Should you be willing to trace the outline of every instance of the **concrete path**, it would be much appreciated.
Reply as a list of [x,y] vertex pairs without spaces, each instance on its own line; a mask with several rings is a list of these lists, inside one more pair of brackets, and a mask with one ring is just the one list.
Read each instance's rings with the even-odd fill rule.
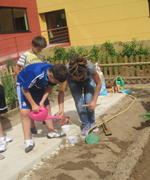
[[[36,122],[36,126],[38,130],[38,134],[37,135],[33,135],[32,138],[35,142],[35,146],[33,150],[29,153],[25,153],[24,148],[24,140],[22,126],[23,125],[19,124],[4,132],[7,136],[13,139],[12,143],[8,143],[8,147],[7,150],[2,154],[6,157],[4,158],[6,159],[0,160],[0,179],[5,180],[16,180],[18,176],[18,175],[21,171],[23,173],[29,169],[35,164],[40,161],[51,153],[63,143],[65,143],[66,138],[61,138],[47,139],[46,135],[47,135],[46,125],[43,125],[43,123]],[[97,119],[118,102],[124,97],[126,96],[126,94],[118,93],[111,93],[105,96],[99,96],[98,99],[96,108],[95,113],[96,119]],[[69,116],[71,121],[74,124],[71,124],[71,129],[68,133],[67,131],[67,136],[79,133],[80,131],[81,121],[80,123],[79,117],[77,113],[73,99],[70,99],[65,102],[65,116]],[[55,114],[58,110],[58,106],[56,106],[52,108],[52,114]],[[61,128],[56,130],[61,131]]]

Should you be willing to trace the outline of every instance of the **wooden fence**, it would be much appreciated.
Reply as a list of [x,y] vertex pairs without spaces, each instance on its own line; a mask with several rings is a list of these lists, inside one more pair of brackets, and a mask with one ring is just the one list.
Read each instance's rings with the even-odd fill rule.
[[[99,62],[100,67],[103,68],[103,71],[105,79],[106,84],[109,83],[113,83],[115,77],[120,76],[124,78],[128,83],[136,84],[137,82],[138,84],[145,83],[149,83],[150,81],[150,55],[147,56],[147,63],[144,55],[142,55],[141,60],[141,62],[139,62],[139,56],[136,56],[135,59],[136,62],[133,61],[134,57],[132,56],[130,56],[130,62],[128,62],[128,58],[127,57],[121,58],[123,57],[119,57],[119,59],[118,63],[116,57],[113,58],[113,64],[111,60],[111,56],[109,59],[108,57],[108,62],[106,65],[106,58],[103,58],[103,62],[101,62],[101,65]],[[98,61],[100,62],[100,60]],[[124,59],[124,63],[123,61]]]
[[[140,61],[139,55],[135,57],[135,63],[134,61],[134,57],[132,56],[131,55],[129,59],[126,57],[123,58],[121,57],[120,56],[118,62],[116,57],[112,58],[110,57],[107,59],[104,56],[102,60],[98,59],[98,63],[102,70],[104,74],[106,84],[113,83],[115,77],[120,76],[124,77],[125,80],[129,83],[135,84],[136,83],[140,84],[143,83],[149,83],[150,81],[150,56],[149,54],[146,58],[143,54]],[[14,72],[14,67],[9,67],[9,69],[5,68],[2,68],[2,74],[7,73],[14,82],[16,81],[17,77]],[[62,60],[60,61],[53,61],[50,63],[55,64],[61,63],[62,64],[67,64],[68,61],[67,60],[63,61]],[[95,63],[95,59],[93,57],[92,62]],[[128,62],[129,60],[130,58],[130,62]],[[146,60],[147,58],[147,62]]]

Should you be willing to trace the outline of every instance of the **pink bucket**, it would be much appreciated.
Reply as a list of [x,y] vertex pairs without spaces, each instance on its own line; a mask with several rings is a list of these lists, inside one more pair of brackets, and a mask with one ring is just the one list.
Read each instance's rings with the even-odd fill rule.
[[41,107],[39,107],[39,112],[37,113],[35,113],[31,111],[30,116],[33,120],[40,122],[45,120],[48,119],[61,119],[64,117],[52,116],[48,116],[48,109]]

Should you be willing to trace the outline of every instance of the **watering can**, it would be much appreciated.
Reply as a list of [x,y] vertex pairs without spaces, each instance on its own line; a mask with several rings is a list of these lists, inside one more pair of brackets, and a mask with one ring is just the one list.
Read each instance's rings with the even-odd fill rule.
[[33,120],[40,122],[48,119],[62,119],[65,117],[55,116],[48,116],[48,109],[41,107],[37,108],[39,109],[39,112],[35,113],[31,111],[30,116]]
[[125,90],[124,83],[123,79],[119,76],[115,79],[117,80],[113,79],[116,81],[116,84],[118,88],[118,92],[122,92],[120,91]]

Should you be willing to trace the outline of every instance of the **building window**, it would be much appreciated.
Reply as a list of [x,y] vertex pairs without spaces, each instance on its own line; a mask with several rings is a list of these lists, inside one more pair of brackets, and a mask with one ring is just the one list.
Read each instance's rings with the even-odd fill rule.
[[29,31],[28,21],[27,18],[26,9],[24,8],[10,8],[0,7],[0,33],[9,33],[24,32]]

